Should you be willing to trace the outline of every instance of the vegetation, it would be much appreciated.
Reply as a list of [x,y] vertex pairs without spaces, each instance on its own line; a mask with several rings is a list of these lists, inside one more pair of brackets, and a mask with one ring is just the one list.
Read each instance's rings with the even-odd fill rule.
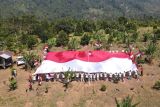
[[15,78],[13,77],[12,76],[9,80],[10,82],[9,86],[10,90],[11,92],[11,90],[15,90],[17,87],[17,82]]
[[67,72],[64,72],[64,76],[65,76],[63,83],[64,83],[65,91],[67,91],[68,87],[72,81],[73,81],[75,77],[75,73],[69,69]]
[[60,31],[56,40],[56,41],[57,44],[55,45],[60,46],[66,46],[67,45],[69,41],[69,37],[68,36],[64,31]]
[[101,85],[100,91],[106,91],[107,88],[106,85]]
[[136,107],[139,103],[132,104],[133,96],[132,97],[128,96],[125,98],[120,102],[116,99],[118,98],[115,98],[115,100],[117,107]]
[[[109,20],[105,19],[101,20],[80,20],[69,18],[59,19],[53,21],[49,20],[40,20],[34,16],[30,15],[24,15],[20,16],[9,18],[4,19],[0,17],[0,50],[9,50],[15,53],[22,53],[27,50],[31,50],[35,48],[40,44],[48,43],[49,48],[56,47],[64,47],[69,50],[77,50],[82,46],[89,45],[96,50],[102,49],[107,50],[114,44],[119,46],[123,44],[123,48],[128,48],[129,44],[134,44],[145,51],[146,55],[147,55],[152,59],[159,55],[158,54],[159,46],[158,48],[159,38],[160,32],[159,32],[160,20],[155,18],[142,20],[138,19],[131,19],[124,17],[120,17],[116,20]],[[145,27],[155,28],[151,31],[147,31],[143,32],[139,31],[139,29]]]
[[76,38],[72,37],[74,38],[71,38],[68,44],[68,49],[71,50],[75,50],[79,48],[80,46],[80,41]]
[[[159,14],[160,6],[159,8],[160,2],[158,1],[150,0],[142,1],[136,0],[132,1],[112,0],[113,1],[104,0],[100,2],[97,2],[97,0],[83,0],[79,1],[75,0],[44,0],[37,0],[39,1],[27,0],[16,1],[10,0],[2,0],[0,6],[1,13],[0,16],[6,17],[10,17],[19,16],[25,14],[33,14],[42,19],[51,19],[68,17],[81,18],[88,18],[92,19],[99,18],[113,18],[121,16],[126,16],[134,18],[138,17],[142,17],[145,18],[151,16],[159,16]],[[122,21],[120,19],[120,24],[124,24],[127,22],[122,18],[121,17]],[[127,5],[127,9],[126,11],[126,7]],[[154,7],[154,9],[151,8]]]
[[34,61],[37,60],[38,61],[39,60],[39,56],[35,54],[32,52],[27,52],[29,53],[24,53],[24,58],[25,66],[25,70],[30,70],[34,68],[35,66],[34,65]]
[[84,34],[84,35],[81,39],[81,43],[80,41],[81,45],[85,46],[83,45],[88,45],[91,38],[88,34]]
[[152,88],[158,90],[160,90],[160,79],[158,82],[157,80]]

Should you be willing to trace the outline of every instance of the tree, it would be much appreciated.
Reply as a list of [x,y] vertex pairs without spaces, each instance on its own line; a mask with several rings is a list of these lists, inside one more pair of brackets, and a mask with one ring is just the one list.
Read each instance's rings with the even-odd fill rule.
[[5,42],[5,44],[6,48],[10,50],[11,51],[16,52],[17,49],[16,44],[17,43],[16,40],[17,42],[16,38],[10,35],[11,36],[6,37]]
[[93,45],[97,46],[96,47],[96,50],[99,50],[103,48],[106,48],[107,44],[107,40],[108,40],[106,35],[105,35],[101,33],[100,33],[96,32],[98,33],[92,35],[92,37],[91,41],[94,43],[97,43]]
[[152,64],[152,60],[155,53],[157,49],[156,44],[151,42],[150,43],[147,47],[145,51],[145,52],[147,56],[145,59],[145,63],[146,62],[150,64]]
[[126,25],[128,21],[128,19],[124,17],[119,17],[118,20],[119,24]]
[[23,58],[24,58],[25,66],[25,70],[27,71],[29,69],[33,69],[35,67],[34,64],[35,59],[38,60],[39,60],[39,56],[31,52],[27,53],[24,53]]
[[66,87],[65,92],[67,90],[70,83],[74,80],[75,76],[75,72],[71,70],[70,69],[69,67],[68,71],[64,72],[64,77],[65,77],[63,82],[64,84],[65,89]]
[[73,50],[74,50],[78,49],[80,45],[80,41],[76,38],[72,37],[74,38],[71,38],[68,44],[68,49]]
[[21,43],[24,45],[25,45],[30,49],[34,48],[33,47],[38,41],[35,35],[22,35],[20,38]]
[[83,24],[82,24],[84,32],[91,32],[96,30],[96,27],[94,22],[86,20],[87,21],[83,21]]
[[56,39],[56,45],[59,46],[66,46],[68,44],[69,40],[69,36],[62,30],[63,31],[60,31],[57,38]]
[[49,47],[52,47],[56,45],[56,38],[51,38],[47,40],[47,45],[48,43]]
[[91,38],[88,34],[84,34],[84,35],[81,39],[81,40],[80,44],[84,46],[84,45],[88,45]]
[[132,97],[128,96],[125,98],[120,102],[116,99],[118,98],[115,98],[115,100],[117,107],[136,107],[139,103],[132,104],[133,96]]
[[78,22],[76,26],[74,35],[77,36],[81,36],[83,32],[83,27],[81,22]]
[[137,31],[137,25],[134,23],[127,23],[129,24],[125,24],[127,25],[125,26],[127,31],[129,32],[133,31]]
[[72,21],[73,20],[67,19],[64,19],[57,21],[54,27],[57,33],[63,30],[65,32],[68,34],[74,31],[74,25]]
[[155,44],[151,42],[148,46],[146,50],[146,54],[152,56],[154,56],[152,55],[156,52],[157,48]]

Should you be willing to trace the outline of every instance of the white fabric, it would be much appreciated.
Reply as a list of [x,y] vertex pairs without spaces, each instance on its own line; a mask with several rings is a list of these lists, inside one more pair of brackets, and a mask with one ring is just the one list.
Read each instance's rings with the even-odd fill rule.
[[56,72],[64,72],[69,70],[69,69],[73,71],[82,71],[88,73],[104,72],[109,73],[121,73],[119,72],[123,73],[125,71],[131,71],[129,70],[133,71],[137,70],[137,67],[133,64],[131,60],[127,58],[110,58],[110,59],[100,62],[87,62],[75,59],[71,61],[63,63],[59,63],[52,61],[48,60],[44,60],[41,65],[36,71],[35,74],[53,73]]

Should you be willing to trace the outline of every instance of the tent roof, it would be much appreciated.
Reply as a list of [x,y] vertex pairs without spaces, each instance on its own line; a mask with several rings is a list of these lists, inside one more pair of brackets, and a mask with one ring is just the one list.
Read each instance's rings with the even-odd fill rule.
[[13,52],[7,51],[0,51],[0,55],[5,54],[9,55],[10,56],[14,55],[11,53]]
[[5,58],[3,59],[7,59],[11,57],[11,56],[4,53],[5,54],[1,54],[0,57]]

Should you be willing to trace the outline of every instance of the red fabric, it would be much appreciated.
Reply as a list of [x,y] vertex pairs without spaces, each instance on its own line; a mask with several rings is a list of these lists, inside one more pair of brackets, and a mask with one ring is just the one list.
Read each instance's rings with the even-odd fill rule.
[[111,53],[104,51],[65,51],[61,52],[49,52],[46,56],[45,60],[50,60],[55,62],[62,63],[70,61],[76,59],[88,62],[99,62],[110,59],[111,58],[129,58],[129,55],[125,53],[121,52],[115,53]]

